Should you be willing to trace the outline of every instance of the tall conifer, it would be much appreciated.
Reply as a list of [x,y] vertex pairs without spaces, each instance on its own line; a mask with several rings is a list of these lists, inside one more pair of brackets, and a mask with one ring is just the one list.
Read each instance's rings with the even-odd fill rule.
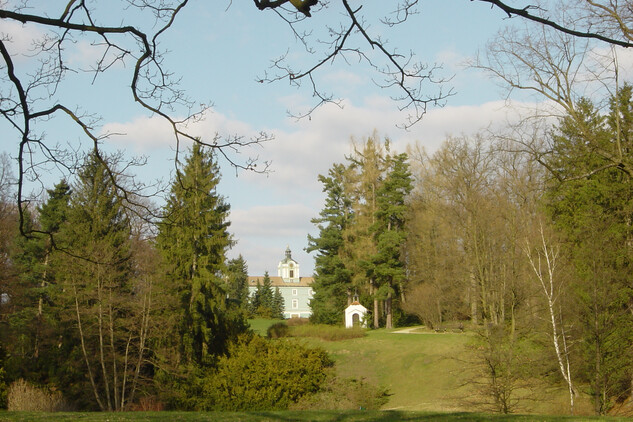
[[134,374],[144,362],[143,357],[144,347],[138,344],[138,333],[132,321],[135,315],[134,302],[137,298],[134,289],[130,238],[131,232],[130,221],[118,193],[114,176],[100,157],[93,153],[86,157],[73,188],[66,222],[61,225],[56,244],[64,252],[55,254],[53,265],[56,277],[62,285],[65,294],[59,295],[60,300],[66,300],[67,311],[64,318],[72,319],[78,340],[74,345],[84,364],[85,374],[96,402],[101,410],[122,410],[133,395],[137,385]]
[[347,170],[343,164],[334,164],[327,176],[319,175],[319,180],[323,186],[323,190],[326,194],[325,204],[318,217],[311,220],[319,230],[318,238],[308,235],[308,252],[316,251],[315,264],[315,280],[312,286],[314,294],[310,304],[312,312],[311,319],[315,323],[338,324],[343,322],[344,311],[351,286],[352,274],[345,264],[344,257],[344,232],[349,228],[352,217],[352,203],[345,187]]
[[228,340],[245,329],[246,323],[242,314],[227,307],[226,293],[222,287],[225,270],[226,253],[232,244],[228,222],[229,205],[217,191],[219,180],[219,170],[212,153],[196,143],[192,148],[183,168],[178,170],[172,185],[170,195],[164,210],[165,216],[159,225],[158,243],[174,293],[178,296],[180,305],[179,348],[183,362],[207,363],[209,358],[226,351]]
[[546,196],[548,208],[555,224],[567,239],[566,245],[576,267],[576,279],[574,285],[576,296],[575,316],[582,340],[580,347],[584,355],[583,363],[579,369],[582,377],[590,384],[596,412],[605,415],[615,403],[630,394],[633,374],[630,352],[633,348],[633,317],[630,311],[633,296],[630,281],[633,276],[633,250],[632,246],[633,194],[631,190],[631,176],[612,163],[612,158],[622,154],[622,161],[631,161],[630,134],[633,130],[631,115],[631,88],[626,86],[620,91],[618,99],[612,97],[610,113],[604,117],[588,99],[582,99],[576,105],[575,114],[562,119],[553,137],[553,154],[548,164],[565,183],[551,183]]

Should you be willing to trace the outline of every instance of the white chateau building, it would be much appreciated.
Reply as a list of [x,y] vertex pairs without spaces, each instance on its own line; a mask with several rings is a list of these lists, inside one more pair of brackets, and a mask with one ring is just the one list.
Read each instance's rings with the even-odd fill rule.
[[[277,268],[277,276],[268,276],[271,280],[272,289],[279,288],[284,300],[284,318],[290,318],[294,317],[307,318],[311,315],[310,303],[313,293],[311,286],[315,278],[311,277],[300,277],[300,264],[292,258],[290,249],[288,246],[285,252],[285,258],[280,261]],[[258,284],[263,285],[264,276],[249,276],[248,280],[249,296],[255,293]]]

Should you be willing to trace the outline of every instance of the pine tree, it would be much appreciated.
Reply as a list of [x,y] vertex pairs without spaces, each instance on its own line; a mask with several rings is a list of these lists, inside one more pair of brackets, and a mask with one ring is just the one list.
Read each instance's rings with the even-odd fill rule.
[[250,317],[254,317],[258,315],[258,310],[261,305],[261,299],[263,290],[262,286],[258,279],[256,289],[253,293],[249,301],[249,313]]
[[403,153],[389,159],[389,169],[385,179],[378,192],[378,206],[376,212],[376,222],[371,228],[376,240],[377,253],[370,258],[372,271],[379,286],[377,296],[385,302],[386,328],[393,328],[393,308],[392,304],[395,292],[402,291],[401,285],[405,278],[405,268],[404,261],[401,256],[402,247],[407,237],[405,226],[405,219],[407,211],[406,199],[412,189],[412,178],[407,161],[407,155]]
[[54,251],[53,241],[67,218],[70,194],[70,188],[64,179],[51,190],[47,190],[48,198],[39,208],[39,225],[29,210],[25,209],[24,222],[24,231],[32,235],[28,237],[20,236],[16,238],[12,259],[20,275],[21,295],[14,295],[12,300],[15,304],[20,303],[19,310],[15,311],[8,317],[17,339],[10,342],[10,373],[13,378],[21,377],[37,383],[60,385],[58,377],[68,368],[63,362],[68,358],[67,351],[58,347],[58,339],[63,336],[70,337],[69,333],[64,331],[60,323],[59,305],[55,299],[57,287],[56,279],[51,267],[51,255]]
[[144,363],[143,356],[144,348],[138,344],[138,333],[132,321],[135,315],[134,304],[138,297],[135,293],[130,243],[131,228],[129,219],[118,195],[112,173],[108,169],[115,164],[107,165],[93,152],[85,160],[74,186],[67,215],[67,221],[61,225],[57,245],[64,253],[55,254],[53,268],[62,288],[57,298],[67,310],[63,318],[71,320],[76,328],[75,336],[78,340],[74,345],[84,365],[86,377],[90,384],[94,399],[101,410],[122,410],[138,385],[133,375]]
[[262,288],[260,296],[260,310],[257,312],[263,317],[273,317],[274,313],[274,292],[272,288],[272,281],[270,278],[268,271],[266,271],[264,275]]
[[165,218],[160,222],[157,245],[162,254],[168,276],[179,299],[181,319],[178,335],[181,361],[206,364],[211,357],[226,352],[228,341],[246,329],[246,322],[243,315],[227,304],[225,292],[222,287],[227,250],[232,246],[228,220],[229,206],[216,190],[219,180],[219,170],[212,153],[195,143],[187,159],[184,168],[178,171],[172,184],[170,196],[164,210]]
[[248,268],[246,262],[241,254],[237,258],[230,260],[227,265],[227,274],[226,289],[227,297],[243,307],[247,306],[248,298]]
[[353,204],[354,216],[353,224],[343,233],[345,244],[344,248],[346,267],[352,271],[352,282],[355,287],[360,287],[361,295],[363,290],[367,292],[373,301],[373,327],[377,329],[380,325],[380,307],[382,302],[381,295],[371,259],[377,252],[376,240],[371,228],[376,224],[376,213],[378,209],[378,192],[383,182],[386,169],[386,155],[389,151],[389,141],[386,139],[383,146],[375,135],[368,138],[360,148],[355,145],[353,154],[348,157],[350,173],[348,191]]
[[565,183],[551,183],[547,193],[547,207],[556,226],[567,239],[566,245],[576,267],[574,289],[577,294],[575,308],[584,359],[579,373],[591,387],[596,413],[606,414],[614,403],[629,394],[633,372],[629,352],[633,347],[633,318],[628,309],[633,300],[633,291],[629,285],[633,274],[633,253],[631,249],[633,205],[633,195],[630,188],[631,177],[616,166],[610,165],[610,158],[622,153],[625,160],[631,160],[631,152],[628,148],[631,130],[631,88],[625,87],[617,101],[612,98],[610,114],[603,117],[589,100],[583,99],[578,102],[574,115],[562,119],[553,137],[553,154],[548,164]]
[[274,291],[273,298],[273,317],[277,319],[282,319],[284,316],[284,299],[279,288],[277,286]]
[[284,307],[283,298],[278,288],[274,289],[272,287],[272,281],[269,275],[268,271],[266,271],[263,278],[262,283],[258,281],[256,290],[252,296],[250,302],[250,309],[251,315],[263,318],[279,318],[283,317],[283,313]]
[[315,260],[315,279],[312,287],[314,294],[310,304],[312,312],[310,319],[316,323],[339,324],[343,322],[344,310],[347,304],[347,298],[351,289],[352,272],[347,268],[343,257],[345,244],[343,234],[350,226],[352,215],[352,203],[346,191],[345,181],[347,169],[341,164],[336,164],[329,170],[328,177],[319,175],[319,180],[322,184],[326,197],[324,208],[320,213],[320,217],[310,220],[319,230],[318,238],[308,235],[308,245],[307,252],[318,251]]

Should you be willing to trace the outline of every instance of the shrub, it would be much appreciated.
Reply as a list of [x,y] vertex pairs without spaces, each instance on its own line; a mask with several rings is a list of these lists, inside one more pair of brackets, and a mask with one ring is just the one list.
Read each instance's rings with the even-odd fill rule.
[[339,341],[363,337],[367,335],[364,329],[358,327],[352,328],[345,328],[340,326],[320,325],[303,325],[292,327],[290,335],[294,337],[314,337],[329,341]]
[[203,381],[203,396],[198,407],[202,410],[228,410],[232,411],[263,410],[284,410],[304,397],[317,392],[326,378],[326,370],[334,365],[325,351],[319,348],[310,348],[294,343],[267,340],[259,336],[249,338],[245,338],[230,347],[229,352],[230,357],[222,357],[218,360],[217,369],[209,373]]
[[131,407],[131,411],[163,411],[165,408],[164,404],[158,397],[154,396],[144,396],[139,399],[138,403],[133,404]]
[[302,325],[309,324],[310,320],[306,318],[293,317],[285,321],[288,326],[297,326]]
[[270,338],[278,338],[287,337],[289,333],[289,329],[288,325],[284,322],[278,322],[268,327],[267,332],[267,337]]
[[357,379],[351,378],[345,379],[341,379],[330,376],[321,391],[313,395],[309,395],[290,407],[294,410],[378,410],[388,402],[388,390],[374,385],[367,382],[363,379]]
[[8,390],[7,399],[9,411],[24,411],[47,412],[52,412],[66,410],[67,407],[64,402],[61,393],[58,391],[49,392],[46,390],[35,386],[22,379],[19,379],[11,384]]

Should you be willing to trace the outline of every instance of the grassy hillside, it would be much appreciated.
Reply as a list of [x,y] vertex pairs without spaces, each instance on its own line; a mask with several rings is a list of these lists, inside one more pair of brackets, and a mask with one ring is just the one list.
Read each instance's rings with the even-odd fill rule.
[[[474,354],[472,348],[474,334],[457,332],[436,333],[419,327],[410,333],[398,333],[399,330],[367,330],[367,337],[338,341],[325,341],[314,338],[299,338],[293,340],[325,348],[337,363],[338,375],[342,377],[361,377],[374,384],[386,387],[391,395],[384,410],[442,412],[470,412],[486,410],[480,386],[476,385],[473,369]],[[567,415],[569,411],[568,397],[564,385],[554,386],[539,379],[531,380],[529,388],[518,389],[514,394],[520,401],[515,411],[521,413],[552,414]],[[575,415],[593,415],[589,396],[581,394],[576,400]],[[252,320],[252,327],[260,334],[265,335],[267,327],[278,320]]]
[[[473,362],[473,351],[469,347],[473,339],[473,333],[437,333],[420,330],[413,334],[398,333],[393,330],[370,330],[365,338],[333,342],[322,341],[317,339],[297,340],[320,346],[328,350],[336,362],[339,375],[343,377],[362,377],[371,382],[388,388],[391,394],[390,399],[384,409],[414,411],[455,412],[470,412],[484,409],[479,387],[474,383]],[[516,391],[516,396],[521,398],[517,411],[524,413],[555,414],[568,414],[568,399],[564,386],[554,387],[538,380],[531,380],[531,388]],[[582,396],[577,399],[576,414],[592,415],[588,397]]]

